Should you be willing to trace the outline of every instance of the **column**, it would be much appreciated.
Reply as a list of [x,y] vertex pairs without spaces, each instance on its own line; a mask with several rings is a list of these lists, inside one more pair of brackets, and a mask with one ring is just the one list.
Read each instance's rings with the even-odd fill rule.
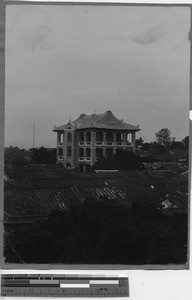
[[106,132],[103,132],[103,140],[105,146],[106,140]]
[[104,145],[103,150],[103,156],[106,157],[106,132],[103,132],[103,141]]
[[113,149],[113,155],[117,154],[116,153],[116,132],[114,132],[113,135],[113,140],[114,144]]
[[123,133],[123,143],[126,143],[126,133]]
[[132,135],[132,142],[134,149],[135,147],[135,132],[133,132]]
[[71,131],[72,136],[71,147],[71,167],[74,168],[76,164],[77,163],[78,163],[77,159],[77,155],[76,154],[77,148],[75,142],[75,138],[74,134],[75,136],[75,131]]
[[57,132],[57,146],[59,144],[60,134],[60,132]]
[[96,152],[95,144],[96,140],[96,132],[92,131],[91,132],[91,164],[92,166],[95,162]]
[[123,133],[123,150],[126,150],[126,133]]
[[85,146],[86,138],[86,132],[84,132],[84,144]]

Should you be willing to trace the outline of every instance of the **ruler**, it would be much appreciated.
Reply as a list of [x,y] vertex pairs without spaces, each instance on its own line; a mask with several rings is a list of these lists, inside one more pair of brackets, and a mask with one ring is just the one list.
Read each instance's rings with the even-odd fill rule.
[[87,275],[63,274],[1,274],[1,296],[6,297],[129,297],[129,290],[128,277],[122,276]]

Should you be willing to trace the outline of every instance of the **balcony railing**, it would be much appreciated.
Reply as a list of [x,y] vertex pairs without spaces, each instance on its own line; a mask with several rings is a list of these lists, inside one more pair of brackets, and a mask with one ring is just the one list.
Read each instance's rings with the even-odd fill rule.
[[123,144],[123,142],[116,142],[117,147],[118,146],[122,146]]
[[[127,142],[108,142],[100,141],[96,141],[94,144],[94,146],[133,146],[133,143]],[[79,146],[91,146],[91,142],[79,142]]]
[[96,141],[95,144],[101,146],[105,145],[104,144],[104,142],[102,141]]
[[124,143],[127,145],[125,146],[133,146],[133,143],[128,142]]
[[91,157],[79,157],[79,160],[80,162],[89,161],[91,160]]

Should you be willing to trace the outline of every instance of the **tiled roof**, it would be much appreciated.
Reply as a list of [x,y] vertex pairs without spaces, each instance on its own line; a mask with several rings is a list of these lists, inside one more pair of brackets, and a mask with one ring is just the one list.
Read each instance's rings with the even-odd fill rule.
[[187,170],[188,169],[188,165],[187,163],[165,162],[155,162],[151,163],[144,163],[145,168],[151,170],[169,170],[176,173],[181,173]]
[[118,204],[124,204],[131,206],[134,201],[141,199],[147,199],[154,202],[158,205],[160,201],[167,199],[175,206],[177,210],[187,210],[188,204],[188,187],[187,180],[181,176],[172,175],[166,171],[113,172],[103,172],[99,174],[95,173],[76,174],[69,174],[65,173],[64,169],[49,166],[43,166],[39,169],[28,166],[27,168],[18,168],[6,169],[9,179],[5,181],[5,212],[7,216],[16,217],[47,216],[55,210],[65,210],[70,208],[71,206],[79,204],[86,199],[88,195],[92,195],[98,198],[106,196],[110,199],[115,199]]
[[53,131],[62,131],[66,129],[66,128],[69,124],[76,129],[96,128],[101,129],[122,130],[127,130],[140,131],[139,126],[136,126],[128,124],[116,118],[111,111],[106,111],[105,113],[101,114],[94,114],[90,115],[82,114],[75,120],[61,126],[55,127],[57,126],[55,126]]
[[5,159],[5,163],[10,163],[15,159],[17,158],[30,159],[32,155],[32,150],[24,150],[23,148],[23,150],[17,147],[16,147],[10,146],[12,147],[5,147],[4,152]]
[[186,187],[182,189],[186,191],[178,191],[175,194],[175,186],[170,186],[132,185],[117,185],[107,186],[103,184],[99,186],[92,186],[87,183],[85,187],[80,186],[62,187],[55,189],[32,189],[14,190],[10,190],[5,193],[5,212],[10,216],[32,216],[30,215],[41,216],[47,215],[56,210],[65,210],[84,201],[88,195],[93,195],[98,198],[106,196],[110,199],[118,200],[117,204],[124,204],[131,206],[133,202],[146,197],[149,201],[153,201],[158,205],[160,200],[165,200],[167,195],[169,195],[170,202],[175,205],[180,209],[187,209],[188,205],[188,197]]

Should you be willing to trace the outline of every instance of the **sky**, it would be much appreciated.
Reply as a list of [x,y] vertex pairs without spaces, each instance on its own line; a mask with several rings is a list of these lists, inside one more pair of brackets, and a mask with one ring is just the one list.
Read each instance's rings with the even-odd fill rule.
[[160,7],[80,5],[6,5],[6,54],[5,81],[5,146],[16,146],[27,149],[33,147],[33,125],[35,121],[35,147],[56,147],[56,133],[52,132],[54,125],[59,126],[67,123],[70,119],[74,120],[82,113],[91,114],[95,112],[99,114],[111,109],[115,116],[127,123],[140,126],[141,131],[137,134],[137,138],[141,137],[147,142],[155,141],[155,133],[164,128],[168,128],[177,140],[181,140],[189,134],[189,86],[190,64],[190,43],[188,37],[190,26],[190,10],[186,7]]

